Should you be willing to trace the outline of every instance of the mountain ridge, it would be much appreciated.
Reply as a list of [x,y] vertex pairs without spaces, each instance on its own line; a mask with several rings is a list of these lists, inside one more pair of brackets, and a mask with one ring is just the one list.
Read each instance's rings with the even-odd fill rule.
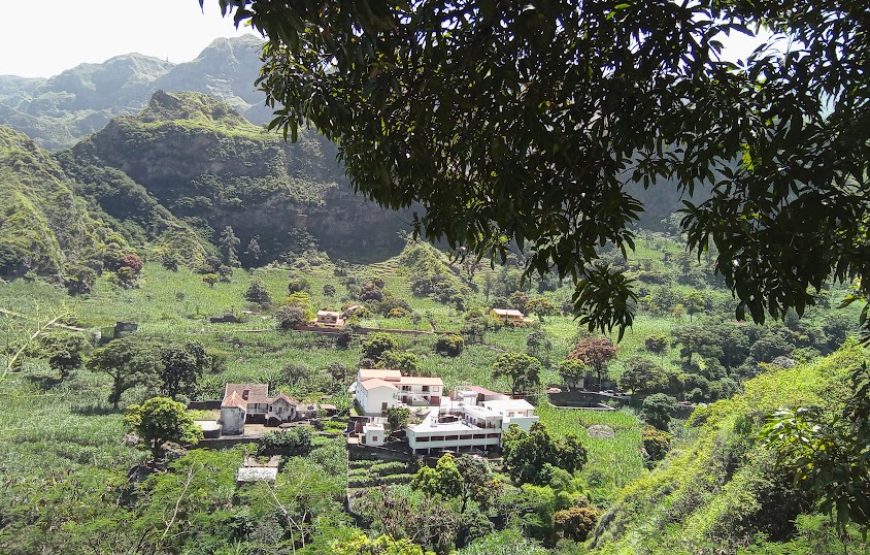
[[270,113],[265,107],[265,96],[253,86],[260,69],[259,57],[262,41],[251,34],[239,37],[215,39],[193,60],[176,64],[151,56],[137,53],[117,55],[101,63],[83,63],[48,78],[26,78],[15,76],[0,76],[0,123],[24,132],[43,148],[58,150],[69,148],[90,134],[99,130],[117,115],[137,113],[157,90],[202,92],[223,100],[255,123],[265,123]]

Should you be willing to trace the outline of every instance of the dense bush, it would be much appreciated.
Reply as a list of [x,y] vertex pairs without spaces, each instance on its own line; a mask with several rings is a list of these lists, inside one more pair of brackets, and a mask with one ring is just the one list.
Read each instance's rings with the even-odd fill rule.
[[553,522],[555,531],[564,537],[577,542],[581,542],[585,541],[594,529],[601,514],[599,510],[593,507],[586,506],[582,507],[573,507],[555,512],[553,516]]
[[667,430],[672,419],[676,413],[678,406],[676,399],[665,394],[659,393],[648,396],[643,402],[641,412],[644,421],[652,426],[661,430]]
[[284,430],[276,430],[267,432],[263,437],[257,451],[258,455],[270,456],[274,455],[295,456],[302,456],[306,455],[311,451],[312,445],[312,434],[310,426],[298,426]]
[[398,347],[398,343],[392,335],[381,333],[374,333],[365,340],[362,345],[362,357],[379,362],[384,353],[388,351],[395,351]]
[[671,435],[652,426],[648,426],[643,429],[642,436],[643,446],[647,461],[651,462],[656,462],[662,460],[670,450],[671,446]]
[[304,309],[298,305],[289,305],[279,308],[275,315],[277,322],[278,328],[284,331],[292,330],[303,324],[307,321]]
[[439,337],[435,344],[435,352],[440,355],[444,356],[455,357],[459,356],[463,352],[465,343],[462,336],[454,334],[453,334],[439,336]]

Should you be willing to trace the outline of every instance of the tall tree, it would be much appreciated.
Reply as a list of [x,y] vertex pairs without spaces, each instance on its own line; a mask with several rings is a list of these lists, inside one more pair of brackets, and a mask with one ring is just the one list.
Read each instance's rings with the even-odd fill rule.
[[107,374],[112,378],[112,386],[108,401],[117,409],[123,393],[138,385],[155,386],[159,379],[160,361],[154,349],[150,346],[144,344],[134,336],[130,336],[112,341],[106,346],[95,351],[87,364],[90,370]]
[[160,374],[162,384],[161,389],[162,394],[174,399],[180,394],[191,396],[195,391],[197,383],[202,374],[212,366],[211,358],[206,352],[202,344],[197,342],[189,342],[183,345],[163,347],[160,351],[160,356],[162,367]]
[[531,356],[519,353],[506,353],[499,356],[493,364],[493,377],[497,379],[504,378],[510,381],[512,393],[516,393],[527,392],[536,389],[540,384],[540,375],[542,368],[539,360]]
[[165,397],[154,397],[147,400],[141,405],[131,405],[127,410],[124,417],[124,423],[129,432],[134,432],[150,447],[153,459],[159,458],[163,444],[169,441],[181,442],[195,444],[202,438],[202,432],[193,419],[187,412],[184,404],[177,402]]
[[667,387],[668,383],[668,379],[667,374],[664,369],[653,361],[645,357],[635,356],[628,359],[625,364],[625,369],[619,379],[620,386],[623,390],[628,391],[635,395],[640,394],[647,394],[661,391]]
[[[260,83],[277,114],[271,125],[296,138],[299,128],[312,124],[337,144],[351,182],[369,197],[391,208],[419,205],[426,211],[415,220],[415,232],[479,254],[505,255],[513,240],[528,250],[527,272],[555,272],[576,282],[575,303],[589,327],[630,326],[637,299],[630,278],[601,262],[596,246],[609,242],[624,251],[634,247],[631,225],[644,207],[636,197],[641,187],[672,187],[689,196],[701,189],[705,195],[687,202],[680,225],[695,255],[715,245],[716,268],[739,299],[738,317],[747,310],[757,322],[793,306],[800,314],[829,277],[847,282],[861,276],[861,292],[870,292],[870,260],[865,239],[870,216],[870,110],[866,66],[870,51],[865,4],[819,0],[728,2],[701,0],[694,2],[500,2],[480,0],[409,2],[367,1],[364,10],[349,2],[273,2],[269,0],[219,0],[222,10],[269,37]],[[723,37],[735,33],[751,35],[762,26],[773,33],[764,45],[738,63],[723,61]]]
[[252,260],[255,266],[259,262],[262,256],[262,251],[257,237],[250,238],[250,240],[246,249],[245,254]]
[[439,494],[446,498],[455,497],[461,500],[460,513],[465,514],[469,501],[474,501],[483,506],[490,500],[495,491],[495,487],[493,475],[486,461],[481,459],[468,456],[455,457],[448,453],[439,458],[435,468],[424,466],[414,476],[411,483],[415,489],[419,489],[430,495]]
[[240,241],[231,226],[226,226],[221,233],[219,240],[219,246],[224,264],[230,267],[239,266],[238,251]]
[[561,439],[554,439],[543,423],[534,423],[528,433],[513,425],[509,427],[503,438],[503,460],[512,479],[518,484],[531,483],[541,485],[547,484],[552,476],[548,465],[571,473],[581,470],[587,461],[587,452],[575,435],[569,435]]
[[587,338],[580,341],[569,355],[569,359],[579,360],[594,369],[596,373],[599,387],[601,387],[604,378],[607,374],[608,363],[617,356],[617,348],[608,338]]
[[61,380],[65,379],[74,371],[81,367],[84,361],[84,353],[88,350],[89,345],[85,337],[80,333],[62,330],[49,332],[39,336],[37,355],[46,357],[50,367],[58,372]]

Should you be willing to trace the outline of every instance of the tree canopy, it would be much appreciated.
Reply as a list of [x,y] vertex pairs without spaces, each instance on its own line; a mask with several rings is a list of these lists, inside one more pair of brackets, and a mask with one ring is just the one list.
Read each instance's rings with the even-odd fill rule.
[[164,442],[173,441],[195,444],[202,438],[202,433],[186,409],[185,405],[166,397],[154,397],[147,400],[141,405],[131,405],[127,410],[124,417],[125,426],[129,431],[137,433],[152,451],[152,457],[157,458]]
[[153,386],[159,381],[160,360],[158,355],[153,347],[145,344],[135,337],[131,336],[112,341],[106,346],[96,350],[87,364],[88,368],[94,371],[106,373],[113,379],[112,390],[107,400],[117,409],[123,393],[132,388],[140,385]]
[[[589,329],[631,326],[637,298],[630,278],[600,260],[597,246],[609,243],[626,252],[634,246],[631,225],[643,210],[640,188],[674,187],[687,197],[680,225],[696,255],[715,248],[716,268],[739,300],[736,314],[763,321],[767,312],[777,318],[791,306],[802,313],[826,280],[859,281],[863,295],[870,289],[870,245],[866,236],[870,218],[868,82],[864,73],[868,58],[867,21],[861,4],[798,0],[785,6],[778,2],[579,2],[567,0],[511,3],[488,0],[405,2],[370,0],[363,3],[249,0],[219,0],[222,11],[268,37],[260,83],[276,115],[270,126],[296,138],[300,128],[313,124],[335,143],[352,183],[366,196],[392,208],[419,206],[414,232],[478,255],[504,256],[514,243],[528,251],[527,273],[554,271],[576,283],[575,303]],[[723,38],[733,33],[766,36],[770,37],[747,58],[733,63],[723,58]]]

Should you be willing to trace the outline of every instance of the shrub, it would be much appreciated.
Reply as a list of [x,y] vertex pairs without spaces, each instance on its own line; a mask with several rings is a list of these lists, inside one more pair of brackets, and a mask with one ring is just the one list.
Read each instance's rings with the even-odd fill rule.
[[249,286],[245,294],[245,299],[251,303],[255,303],[261,306],[268,306],[271,302],[271,297],[269,291],[263,283],[259,281],[253,281]]
[[387,414],[387,420],[392,431],[397,431],[402,430],[407,426],[410,414],[409,409],[404,407],[393,407],[388,409]]
[[275,455],[294,456],[302,456],[306,455],[311,451],[312,445],[312,433],[310,427],[306,426],[299,426],[285,430],[278,430],[267,432],[264,436],[258,448],[257,455],[262,455],[271,456]]
[[572,507],[564,510],[556,511],[553,515],[553,523],[555,531],[564,537],[572,540],[576,542],[581,542],[585,541],[594,529],[601,514],[599,510],[590,506],[583,507]]
[[304,277],[293,274],[291,274],[288,284],[288,292],[291,294],[295,293],[299,293],[308,291],[310,287],[308,281]]
[[382,333],[375,333],[363,342],[362,349],[362,353],[363,357],[379,362],[383,354],[387,351],[394,351],[398,348],[398,344],[394,337],[388,334]]
[[671,435],[666,432],[662,431],[651,426],[648,426],[643,429],[642,436],[643,445],[646,456],[648,462],[654,462],[662,460],[670,450],[671,446]]
[[435,344],[435,352],[440,355],[444,356],[455,357],[459,356],[463,352],[465,343],[463,338],[459,335],[453,334],[445,335],[439,337]]
[[657,393],[646,398],[642,405],[642,416],[645,422],[661,430],[667,430],[671,420],[675,414],[678,406],[677,400],[670,396],[662,393]]
[[668,344],[668,340],[665,335],[655,334],[645,338],[644,345],[647,350],[656,354],[662,354],[667,348]]
[[407,372],[413,374],[417,373],[419,369],[419,359],[415,354],[405,351],[394,351],[390,350],[382,353],[380,360],[378,361],[377,366],[382,368],[399,369]]
[[301,325],[306,321],[304,309],[298,305],[287,305],[279,309],[276,314],[277,325],[280,330],[287,331],[293,329]]

